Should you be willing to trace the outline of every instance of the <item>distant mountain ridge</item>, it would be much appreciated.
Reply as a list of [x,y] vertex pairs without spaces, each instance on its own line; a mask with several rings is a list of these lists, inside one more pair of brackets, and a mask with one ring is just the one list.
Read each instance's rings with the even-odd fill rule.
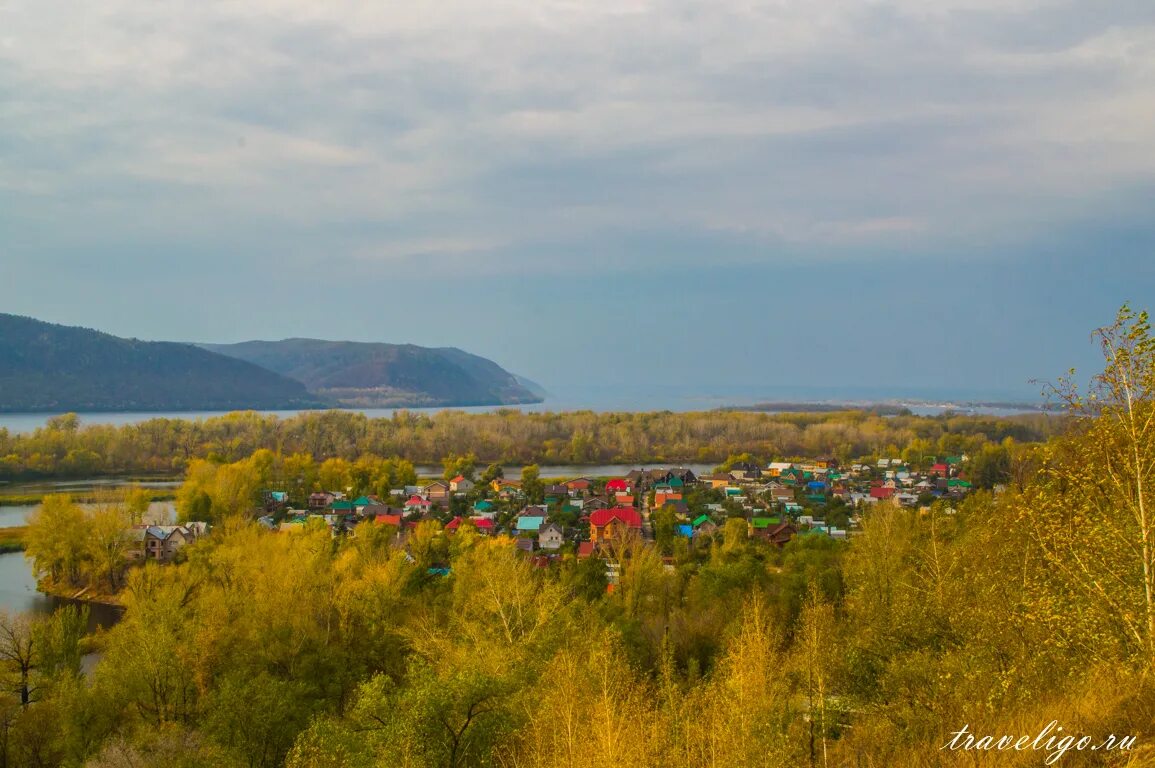
[[336,341],[296,338],[279,341],[252,341],[235,344],[201,344],[205,350],[246,361],[301,382],[315,395],[347,407],[414,407],[508,405],[542,402],[542,395],[494,362],[452,347],[432,348],[406,344]]
[[324,406],[301,383],[242,360],[219,355],[190,344],[125,339],[89,329],[51,324],[31,318],[0,313],[0,412],[294,409]]

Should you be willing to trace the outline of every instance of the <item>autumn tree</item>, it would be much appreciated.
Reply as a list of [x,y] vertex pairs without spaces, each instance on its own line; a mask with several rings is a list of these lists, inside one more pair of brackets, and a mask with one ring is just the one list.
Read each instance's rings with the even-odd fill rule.
[[1115,640],[1123,653],[1139,657],[1144,668],[1155,669],[1155,349],[1148,314],[1123,306],[1113,324],[1096,331],[1106,368],[1095,376],[1085,392],[1073,385],[1073,372],[1055,388],[1076,418],[1070,434],[1051,447],[1039,482],[1027,494],[1021,521],[1041,550],[1049,567],[1047,581],[1057,590],[1051,594],[1077,596],[1078,603],[1069,607],[1094,616],[1098,631]]
[[78,584],[86,552],[88,548],[86,518],[83,510],[65,494],[53,494],[45,497],[40,507],[30,515],[25,542],[25,556],[32,560],[33,571],[38,577],[47,579],[50,584]]

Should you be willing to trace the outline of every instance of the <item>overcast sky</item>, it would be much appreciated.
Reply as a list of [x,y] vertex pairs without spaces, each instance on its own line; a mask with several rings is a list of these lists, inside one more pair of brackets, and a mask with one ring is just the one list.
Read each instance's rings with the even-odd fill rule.
[[0,310],[142,338],[224,342],[297,336],[452,345],[485,355],[546,385],[740,387],[903,386],[1033,394],[1029,379],[1095,365],[1088,334],[1126,300],[1147,308],[1155,295],[1155,2],[1025,0],[450,0],[372,3],[348,0],[0,0]]

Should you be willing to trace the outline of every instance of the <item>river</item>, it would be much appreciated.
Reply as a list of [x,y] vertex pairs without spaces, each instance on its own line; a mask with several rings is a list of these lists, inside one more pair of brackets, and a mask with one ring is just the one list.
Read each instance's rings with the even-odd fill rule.
[[[867,403],[904,404],[917,414],[934,416],[948,410],[1007,417],[1025,411],[1014,403],[1033,401],[1038,393],[934,390],[897,391],[892,389],[851,387],[784,387],[762,386],[703,387],[645,384],[632,386],[550,386],[551,394],[544,402],[534,404],[394,409],[390,408],[347,409],[374,418],[388,418],[400,410],[429,413],[451,410],[469,413],[491,413],[501,409],[513,409],[525,412],[554,412],[587,411],[599,412],[708,411],[724,407],[747,406],[762,402],[837,403],[857,408]],[[79,413],[81,424],[123,426],[157,418],[194,420],[224,415],[225,411],[170,412]],[[30,432],[44,426],[53,413],[0,413],[0,427],[13,434]],[[270,410],[259,413],[286,418],[305,412],[297,410]]]

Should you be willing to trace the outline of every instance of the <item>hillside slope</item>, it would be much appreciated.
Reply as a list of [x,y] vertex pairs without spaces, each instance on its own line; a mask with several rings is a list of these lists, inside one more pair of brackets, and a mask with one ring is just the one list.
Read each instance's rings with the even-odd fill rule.
[[517,404],[541,402],[540,396],[521,384],[518,378],[491,361],[455,348],[429,348],[406,344],[340,342],[309,339],[288,339],[276,342],[252,341],[229,345],[202,345],[205,349],[247,361],[301,382],[315,395],[352,407],[413,407]]
[[21,316],[0,314],[0,412],[82,411],[280,409],[314,407],[322,404],[299,382],[241,360],[214,353],[190,344],[130,340],[87,329],[56,325]]

